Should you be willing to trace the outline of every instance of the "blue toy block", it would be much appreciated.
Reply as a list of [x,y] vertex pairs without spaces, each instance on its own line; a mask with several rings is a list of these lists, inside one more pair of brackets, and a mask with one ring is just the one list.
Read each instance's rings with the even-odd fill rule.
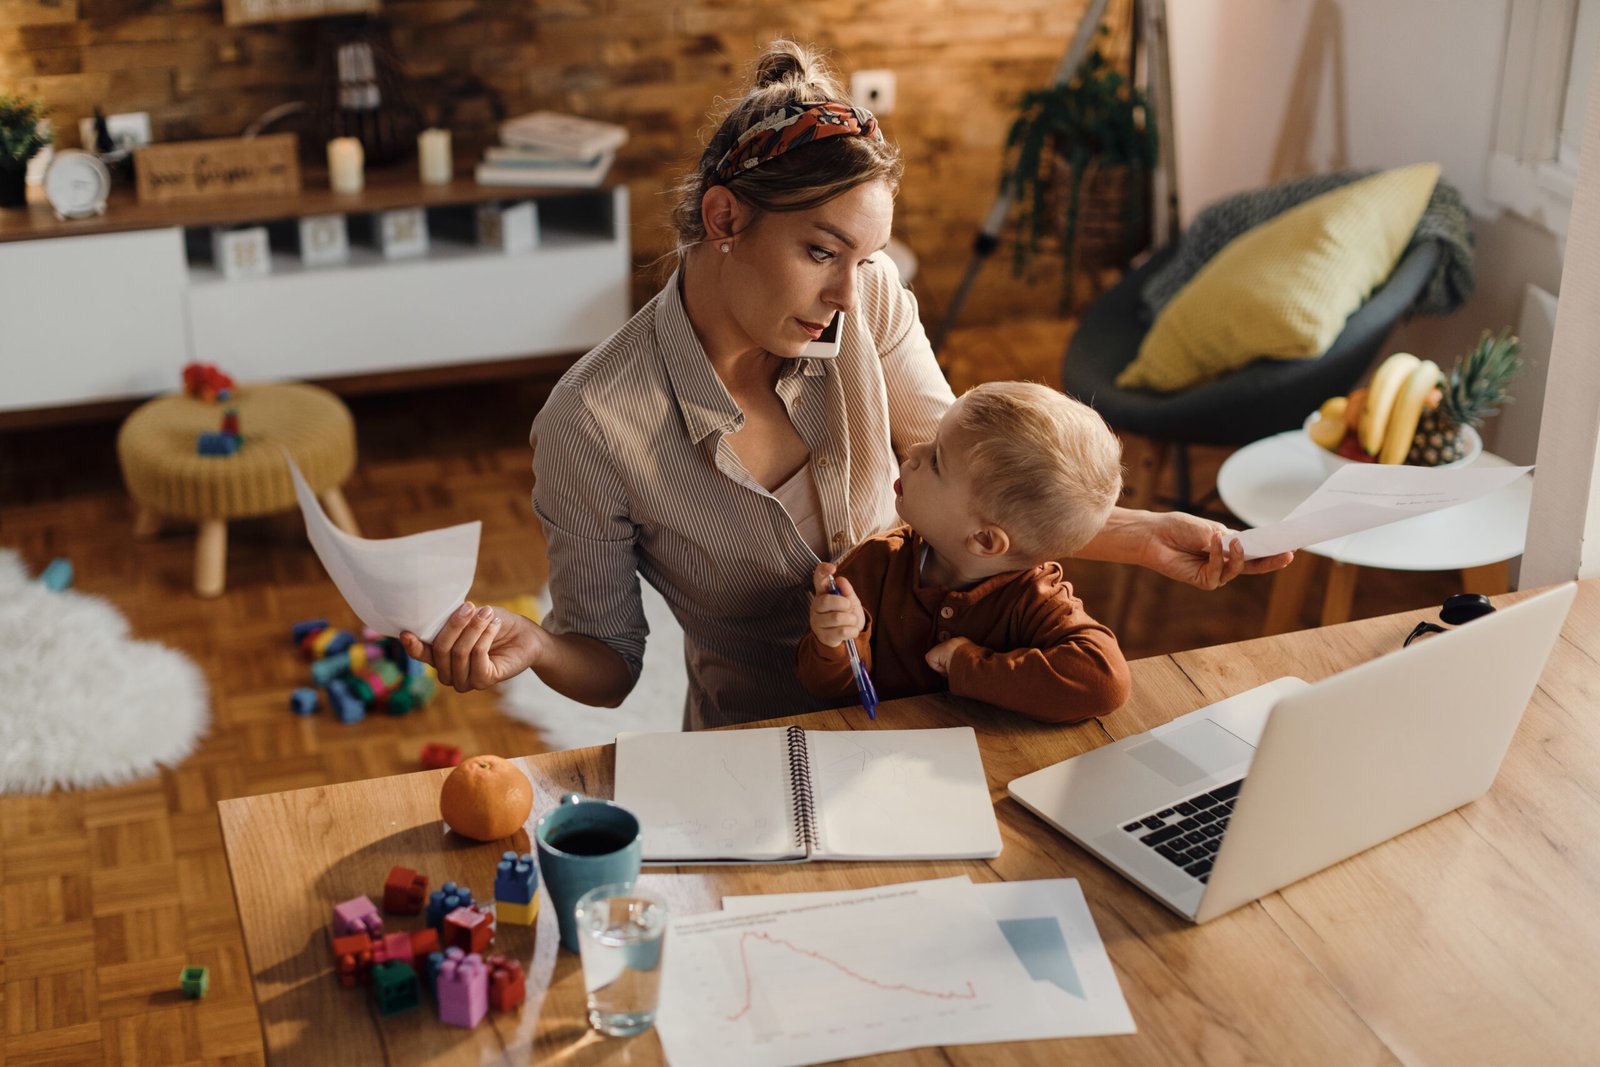
[[331,707],[336,717],[343,723],[349,724],[361,721],[365,718],[366,710],[361,701],[353,695],[349,687],[342,679],[336,678],[329,682],[326,689]]
[[198,435],[197,446],[197,454],[204,456],[233,456],[239,448],[239,438],[232,435],[218,432],[203,432]]
[[355,641],[355,636],[347,631],[340,631],[333,639],[325,650],[325,656],[332,656],[336,654],[345,652]]
[[318,703],[318,695],[316,690],[308,687],[296,688],[291,694],[290,701],[291,710],[298,715],[310,715],[316,711]]
[[292,629],[292,640],[295,646],[299,646],[301,642],[308,634],[327,627],[327,619],[312,619],[294,623]]
[[498,865],[494,893],[495,900],[524,905],[532,902],[537,888],[537,873],[533,856],[527,852],[520,856],[512,851],[505,851]]
[[52,591],[59,592],[64,590],[71,586],[74,574],[71,562],[65,558],[56,558],[51,561],[39,575],[39,581]]
[[426,924],[442,931],[445,916],[458,908],[472,906],[474,902],[471,889],[452,882],[447,882],[430,895],[426,911]]
[[319,687],[327,687],[331,681],[346,673],[350,667],[349,657],[346,653],[340,652],[315,661],[311,665],[311,673],[313,682]]

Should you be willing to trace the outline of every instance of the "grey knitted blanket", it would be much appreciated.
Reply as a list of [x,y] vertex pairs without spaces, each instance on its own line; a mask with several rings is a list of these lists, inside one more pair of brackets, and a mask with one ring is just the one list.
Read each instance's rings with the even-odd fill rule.
[[[1307,200],[1378,172],[1370,168],[1292,179],[1264,189],[1237,194],[1204,208],[1180,238],[1172,258],[1147,280],[1140,291],[1144,308],[1152,319],[1222,248],[1246,231]],[[1405,251],[1426,240],[1438,241],[1442,254],[1434,274],[1415,307],[1420,312],[1443,316],[1461,306],[1472,293],[1476,280],[1470,215],[1457,188],[1440,178]]]

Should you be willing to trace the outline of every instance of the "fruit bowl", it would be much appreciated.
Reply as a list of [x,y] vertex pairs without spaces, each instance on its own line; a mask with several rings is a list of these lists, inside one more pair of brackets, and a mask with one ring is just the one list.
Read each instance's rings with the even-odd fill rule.
[[[1340,467],[1356,462],[1318,445],[1309,435],[1309,429],[1320,419],[1320,414],[1314,411],[1304,421],[1302,429],[1308,447],[1320,457],[1326,471],[1330,475]],[[1437,465],[1434,469],[1448,469],[1468,466],[1477,460],[1484,448],[1481,437],[1477,430],[1471,425],[1464,427],[1467,444],[1467,450],[1461,458],[1450,463]]]

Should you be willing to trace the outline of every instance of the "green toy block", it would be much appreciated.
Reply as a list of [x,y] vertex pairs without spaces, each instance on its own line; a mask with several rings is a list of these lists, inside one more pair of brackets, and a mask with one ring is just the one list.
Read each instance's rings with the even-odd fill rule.
[[207,968],[200,966],[187,966],[180,972],[180,987],[183,993],[188,997],[197,999],[205,996],[209,988],[209,974]]
[[374,965],[372,972],[373,993],[380,1015],[385,1016],[397,1014],[417,1007],[420,1002],[420,985],[416,973],[411,964],[396,959]]

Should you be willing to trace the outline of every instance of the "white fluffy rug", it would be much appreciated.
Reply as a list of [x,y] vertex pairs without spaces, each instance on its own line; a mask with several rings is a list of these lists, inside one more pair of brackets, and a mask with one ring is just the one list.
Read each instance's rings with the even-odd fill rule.
[[55,787],[87,787],[117,784],[155,773],[158,764],[173,765],[189,754],[208,723],[209,696],[203,675],[189,658],[163,645],[131,639],[126,619],[106,600],[68,590],[54,593],[30,576],[15,551],[0,549],[0,793],[40,793]]
[[[545,742],[556,750],[608,743],[621,731],[668,731],[680,729],[687,690],[687,679],[683,656],[683,633],[663,598],[649,584],[641,583],[643,606],[650,630],[640,678],[627,699],[616,709],[592,707],[570,700],[548,688],[531,670],[499,685],[501,707],[506,713],[539,729]],[[540,594],[541,617],[549,613],[548,593]]]

